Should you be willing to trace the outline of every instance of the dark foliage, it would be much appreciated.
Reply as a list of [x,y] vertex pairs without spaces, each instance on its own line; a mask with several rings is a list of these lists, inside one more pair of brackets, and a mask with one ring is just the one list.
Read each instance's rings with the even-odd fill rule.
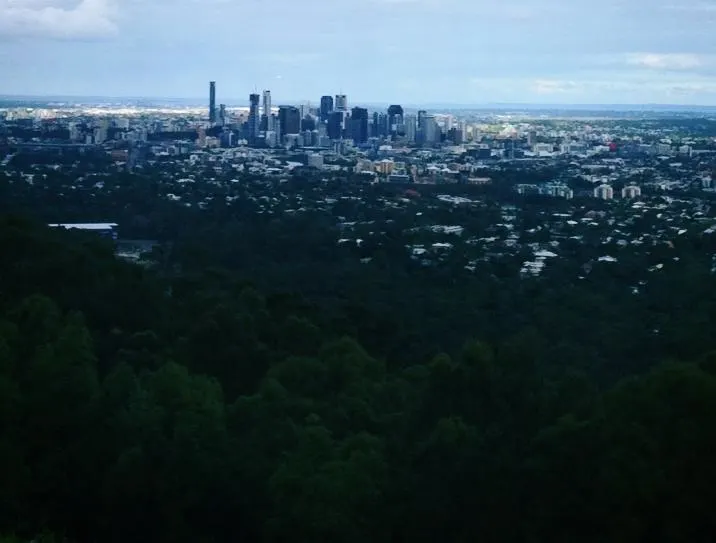
[[[687,262],[654,278],[643,297],[626,296],[630,268],[597,267],[581,284],[566,281],[569,263],[542,281],[510,279],[496,271],[468,279],[445,268],[421,268],[386,245],[369,267],[325,248],[333,226],[308,217],[236,222],[215,210],[218,224],[176,221],[172,254],[156,255],[159,265],[153,270],[115,260],[110,244],[84,235],[54,231],[24,219],[4,217],[0,227],[0,532],[29,538],[48,531],[77,542],[197,542],[208,541],[325,542],[404,541],[493,542],[713,541],[716,536],[716,463],[716,361],[714,279],[696,244],[676,248]],[[291,232],[301,232],[300,248]]]

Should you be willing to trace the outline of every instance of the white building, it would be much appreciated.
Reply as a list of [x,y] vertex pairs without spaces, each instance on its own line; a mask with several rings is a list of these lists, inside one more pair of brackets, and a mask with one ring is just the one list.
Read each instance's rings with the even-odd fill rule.
[[637,198],[641,195],[641,191],[640,187],[636,186],[627,186],[622,189],[622,198],[627,199],[632,199]]
[[602,184],[594,189],[594,197],[600,199],[607,200],[611,200],[614,196],[614,192],[611,186],[606,184]]
[[574,195],[573,190],[568,186],[564,184],[560,183],[548,183],[541,188],[540,192],[545,195],[564,198],[568,199],[572,199]]
[[312,168],[322,169],[324,165],[324,160],[322,155],[318,153],[312,153],[308,155],[308,159],[307,163],[308,167],[314,167]]

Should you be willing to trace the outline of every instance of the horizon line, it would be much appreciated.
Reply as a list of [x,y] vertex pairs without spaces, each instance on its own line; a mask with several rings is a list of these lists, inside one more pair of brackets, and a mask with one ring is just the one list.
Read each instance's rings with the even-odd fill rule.
[[[422,102],[406,102],[403,107],[427,107],[425,106],[463,108],[526,107],[555,108],[576,107],[581,108],[592,107],[645,108],[712,109],[716,109],[716,104],[689,104],[650,102],[631,103],[627,102],[536,102],[452,102],[424,101]],[[170,101],[194,102],[197,106],[208,100],[203,97],[175,96],[135,96],[131,95],[117,96],[108,95],[52,94],[0,94],[0,101],[47,101],[62,100],[69,101],[94,100]],[[368,101],[354,100],[353,104],[376,105],[390,105],[397,102],[379,101]],[[277,100],[287,103],[319,103],[320,99],[297,99]],[[226,101],[226,105],[237,105],[245,100],[232,98]]]

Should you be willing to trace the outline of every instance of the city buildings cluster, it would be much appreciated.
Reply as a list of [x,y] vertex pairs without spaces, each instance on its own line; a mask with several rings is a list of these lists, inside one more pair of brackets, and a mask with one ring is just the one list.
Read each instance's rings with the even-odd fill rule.
[[8,165],[14,154],[34,151],[100,153],[129,171],[157,161],[177,163],[190,171],[228,165],[235,171],[260,176],[284,178],[306,169],[362,182],[387,182],[401,184],[489,184],[507,170],[514,171],[508,184],[501,180],[501,187],[519,194],[568,199],[586,197],[602,200],[633,200],[645,193],[668,191],[713,191],[716,166],[716,132],[707,121],[656,115],[612,115],[556,112],[548,114],[493,110],[446,109],[433,113],[396,104],[374,108],[350,106],[347,94],[323,95],[316,103],[275,104],[270,90],[249,94],[248,106],[219,104],[216,82],[210,82],[208,105],[153,104],[113,103],[73,104],[44,103],[0,105],[0,145],[7,149],[0,162]]
[[386,140],[422,144],[436,144],[446,140],[459,144],[465,141],[467,125],[448,117],[440,118],[423,110],[408,114],[400,104],[392,104],[384,111],[369,112],[368,108],[356,106],[349,108],[347,94],[323,95],[315,108],[310,104],[272,106],[271,90],[265,90],[262,95],[250,93],[248,111],[236,110],[232,116],[225,104],[216,104],[216,82],[212,81],[209,87],[209,101],[208,120],[211,127],[221,127],[220,142],[225,146],[232,146],[240,141],[255,147],[276,147],[285,145],[300,147],[328,147],[337,146],[344,141],[349,141],[358,146],[367,144],[371,141]]

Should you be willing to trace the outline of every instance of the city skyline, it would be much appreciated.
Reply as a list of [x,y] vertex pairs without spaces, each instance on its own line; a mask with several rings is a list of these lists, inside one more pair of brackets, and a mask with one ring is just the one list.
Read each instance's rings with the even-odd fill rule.
[[[514,102],[487,102],[463,103],[442,101],[416,103],[402,102],[402,106],[412,110],[427,109],[503,111],[501,110],[530,111],[554,111],[558,110],[577,111],[621,111],[625,112],[652,111],[697,111],[711,112],[716,110],[716,104],[642,103],[614,103]],[[61,103],[69,105],[111,105],[124,104],[131,105],[135,104],[142,107],[151,106],[206,108],[206,96],[181,97],[161,96],[124,96],[102,95],[0,94],[0,107],[4,107],[2,102],[21,102],[42,104],[43,107]],[[320,107],[320,97],[289,98],[273,97],[274,110],[281,104],[292,105],[308,103],[313,107]],[[249,110],[249,91],[246,96],[223,98],[223,105],[232,109],[242,108]],[[396,100],[375,102],[351,98],[351,103],[370,108],[387,108]]]
[[[458,104],[524,103],[555,104],[655,104],[716,105],[716,61],[711,30],[716,19],[716,5],[711,1],[676,3],[670,0],[624,2],[608,0],[598,3],[519,0],[502,6],[464,0],[446,3],[435,0],[338,0],[329,11],[317,0],[241,4],[227,0],[156,2],[101,0],[26,0],[22,2],[0,0],[0,95],[41,95],[190,98],[203,96],[206,80],[221,79],[226,101],[243,98],[252,88],[272,88],[277,100],[316,100],[330,88],[337,94],[344,90],[359,103]],[[242,39],[235,41],[237,27]]]

